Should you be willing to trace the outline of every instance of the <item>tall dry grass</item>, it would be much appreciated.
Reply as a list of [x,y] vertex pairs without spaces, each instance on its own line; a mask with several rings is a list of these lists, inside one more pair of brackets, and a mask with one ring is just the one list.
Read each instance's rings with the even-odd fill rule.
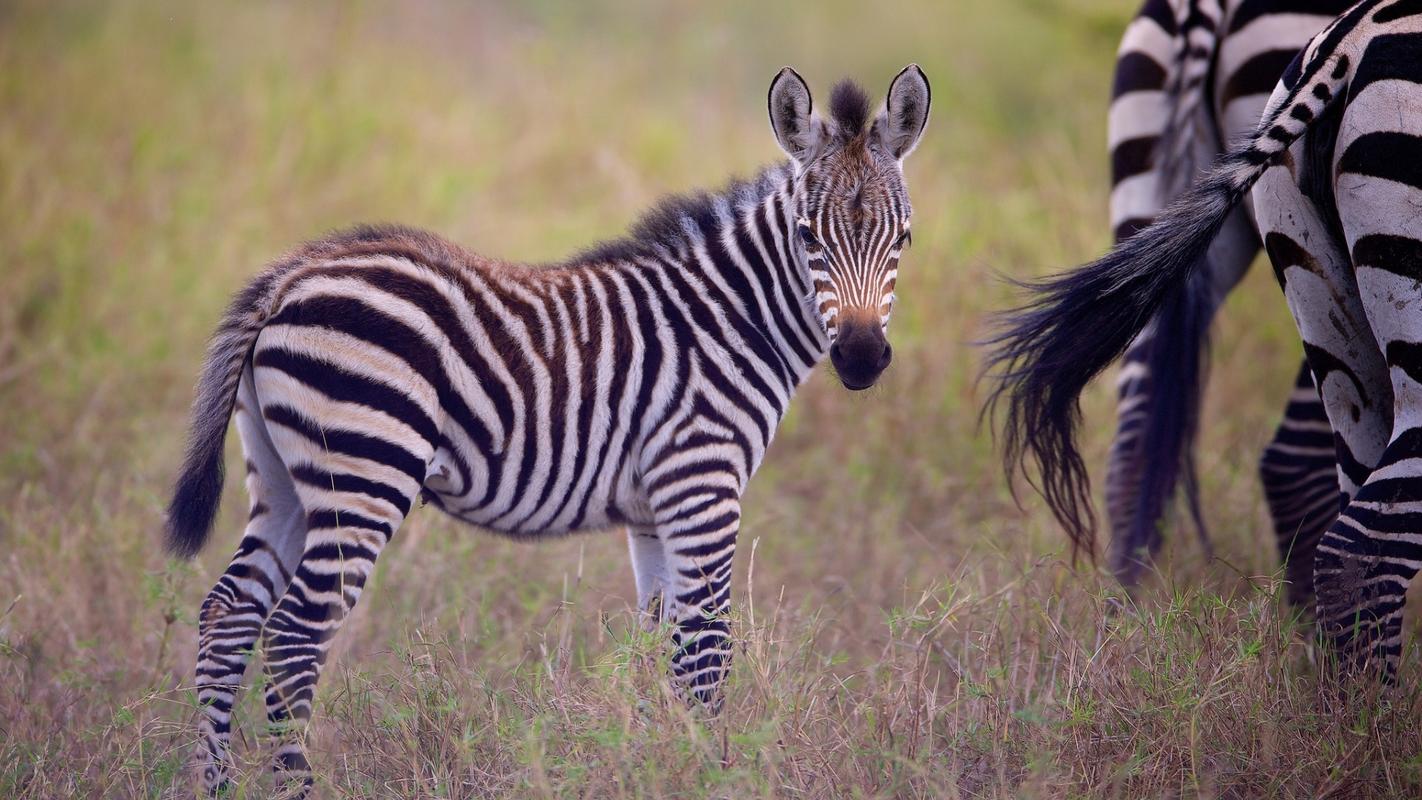
[[[194,614],[241,528],[240,489],[230,487],[217,545],[191,565],[164,561],[157,534],[203,342],[227,296],[268,258],[329,228],[382,218],[431,227],[490,255],[543,261],[617,232],[659,193],[718,183],[777,155],[762,114],[765,83],[783,63],[794,63],[818,88],[851,73],[879,92],[903,62],[920,61],[934,83],[936,105],[928,136],[909,164],[917,243],[902,269],[894,366],[880,390],[854,397],[819,376],[801,394],[747,500],[735,588],[739,648],[724,719],[704,727],[665,695],[663,639],[636,631],[623,540],[613,533],[522,546],[469,531],[422,509],[389,547],[321,685],[313,742],[321,792],[330,797],[1416,797],[1422,785],[1416,655],[1396,691],[1321,679],[1318,654],[1284,607],[1254,463],[1286,396],[1299,349],[1276,288],[1261,269],[1232,297],[1220,324],[1202,451],[1203,491],[1219,557],[1207,563],[1185,532],[1173,532],[1161,573],[1132,605],[1088,565],[1071,570],[1059,532],[1029,491],[1014,505],[987,433],[977,427],[976,352],[986,313],[1011,301],[993,271],[1028,276],[1083,260],[1106,245],[1103,115],[1114,44],[1133,1],[1023,0],[944,7],[939,3],[706,6],[691,3],[505,4],[98,5],[23,1],[0,4],[0,734],[0,798],[182,796],[192,792]],[[268,793],[259,696],[242,701],[238,797]],[[1088,398],[1089,452],[1101,464],[1110,428],[1109,386]]]

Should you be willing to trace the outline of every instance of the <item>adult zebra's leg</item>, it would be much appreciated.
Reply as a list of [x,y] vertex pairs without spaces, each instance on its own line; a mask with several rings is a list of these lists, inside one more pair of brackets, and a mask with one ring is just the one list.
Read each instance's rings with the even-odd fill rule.
[[1265,244],[1304,343],[1305,354],[1333,432],[1339,485],[1346,510],[1331,525],[1318,545],[1313,566],[1319,625],[1348,653],[1352,648],[1350,615],[1371,604],[1355,601],[1365,569],[1351,557],[1365,556],[1356,523],[1349,514],[1354,499],[1384,457],[1393,428],[1393,392],[1386,363],[1360,292],[1360,284],[1337,224],[1329,225],[1321,206],[1299,188],[1320,166],[1310,159],[1307,138],[1289,150],[1290,158],[1268,169],[1254,189],[1256,213]]
[[[1111,532],[1108,562],[1119,581],[1129,589],[1135,586],[1162,543],[1160,523],[1180,478],[1184,477],[1188,503],[1203,541],[1204,531],[1196,500],[1190,452],[1203,374],[1203,345],[1213,310],[1242,276],[1258,249],[1258,239],[1243,209],[1233,215],[1209,252],[1209,270],[1190,284],[1189,296],[1170,304],[1127,350],[1118,378],[1118,423],[1108,460],[1105,492]],[[1148,225],[1168,200],[1186,191],[1199,168],[1212,162],[1221,148],[1204,89],[1215,38],[1212,14],[1178,17],[1178,5],[1162,0],[1147,0],[1124,33],[1118,52],[1107,133],[1111,151],[1111,227],[1118,243]]]
[[1311,609],[1315,547],[1324,532],[1337,516],[1340,505],[1334,437],[1320,396],[1306,362],[1301,367],[1282,419],[1272,439],[1263,452],[1259,468],[1285,574],[1288,602],[1295,607]]
[[1105,493],[1112,534],[1108,562],[1115,576],[1127,589],[1135,586],[1162,544],[1161,524],[1177,485],[1183,481],[1188,506],[1202,541],[1207,542],[1194,485],[1192,447],[1205,375],[1206,343],[1212,315],[1246,272],[1258,250],[1257,236],[1242,209],[1232,214],[1208,252],[1205,269],[1187,284],[1186,297],[1174,298],[1127,350],[1118,378],[1118,428],[1109,454]]
[[199,645],[196,672],[196,687],[202,715],[200,726],[204,746],[202,780],[205,792],[216,793],[226,785],[230,768],[230,742],[233,707],[247,664],[268,614],[286,589],[303,547],[306,517],[289,474],[276,451],[261,418],[249,367],[239,385],[235,416],[246,459],[246,485],[250,501],[249,523],[232,561],[203,602],[199,617]]
[[408,514],[426,476],[434,446],[396,418],[361,404],[333,400],[309,388],[359,380],[356,374],[324,361],[293,361],[266,355],[260,342],[256,356],[258,392],[272,438],[289,471],[306,514],[307,538],[292,580],[263,629],[263,649],[268,680],[265,698],[268,723],[276,741],[275,769],[283,783],[303,794],[312,782],[304,744],[317,682],[332,640],[358,600],[378,556]]
[[1104,492],[1111,535],[1108,553],[1108,563],[1118,582],[1129,589],[1135,587],[1153,555],[1158,551],[1161,539],[1158,529],[1152,525],[1141,538],[1131,532],[1137,516],[1137,504],[1144,459],[1143,432],[1149,421],[1147,412],[1151,391],[1148,356],[1155,334],[1153,325],[1136,338],[1123,357],[1117,378],[1117,428],[1109,450]]
[[[729,629],[730,582],[740,515],[739,482],[735,475],[709,474],[688,469],[672,457],[665,468],[648,474],[650,499],[656,519],[655,535],[660,545],[660,572],[666,583],[662,591],[661,620],[672,623],[675,651],[671,665],[673,685],[679,694],[709,710],[712,715],[719,714],[723,701],[722,685],[731,665],[732,651]],[[639,597],[643,588],[643,567],[651,577],[658,563],[649,541],[638,566]],[[655,598],[655,587],[648,597]]]
[[[1179,44],[1176,15],[1168,0],[1146,0],[1123,34],[1116,60],[1108,125],[1112,188],[1109,211],[1114,238],[1118,243],[1150,224],[1168,197],[1167,176],[1163,174],[1160,149],[1174,107],[1167,86],[1179,76],[1176,49]],[[1108,560],[1119,581],[1129,587],[1137,582],[1145,560],[1134,556],[1139,550],[1153,551],[1158,537],[1144,542],[1132,542],[1131,528],[1142,466],[1141,437],[1150,387],[1148,360],[1153,331],[1147,328],[1124,355],[1118,377],[1117,430],[1109,453],[1105,486],[1108,518],[1112,527]]]
[[[1338,132],[1335,182],[1338,214],[1351,249],[1359,294],[1387,369],[1392,406],[1390,436],[1375,468],[1319,544],[1315,576],[1321,625],[1340,647],[1348,663],[1380,666],[1387,677],[1395,676],[1402,645],[1402,619],[1407,590],[1422,563],[1422,315],[1422,245],[1416,223],[1416,210],[1422,207],[1422,185],[1412,167],[1422,159],[1422,83],[1415,82],[1415,45],[1410,45],[1403,70],[1403,80],[1372,80],[1353,90]],[[1391,62],[1381,57],[1373,69],[1387,70]]]

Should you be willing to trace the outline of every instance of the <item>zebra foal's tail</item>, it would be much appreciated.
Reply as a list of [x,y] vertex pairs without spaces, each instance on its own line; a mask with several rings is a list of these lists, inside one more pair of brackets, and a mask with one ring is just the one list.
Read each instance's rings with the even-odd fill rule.
[[269,270],[233,299],[210,341],[193,402],[187,447],[168,508],[165,526],[165,548],[174,556],[186,558],[198,553],[208,537],[219,507],[224,479],[224,445],[229,422],[234,410],[239,383],[256,338],[266,321],[269,296],[276,270]]
[[1206,252],[1227,218],[1273,161],[1303,134],[1346,81],[1349,60],[1339,52],[1339,40],[1350,26],[1336,24],[1315,40],[1314,54],[1300,71],[1301,54],[1285,76],[1294,80],[1284,101],[1267,113],[1253,137],[1221,157],[1210,173],[1161,212],[1152,223],[1096,261],[1066,273],[1024,285],[1034,296],[1023,306],[1001,316],[999,329],[989,337],[988,373],[996,382],[988,401],[989,413],[1004,403],[1004,459],[1009,476],[1033,461],[1040,474],[1039,490],[1072,539],[1074,557],[1081,548],[1094,558],[1094,515],[1090,506],[1088,476],[1074,438],[1080,417],[1079,396],[1088,382],[1118,358],[1161,309],[1188,307],[1189,284],[1204,263]]

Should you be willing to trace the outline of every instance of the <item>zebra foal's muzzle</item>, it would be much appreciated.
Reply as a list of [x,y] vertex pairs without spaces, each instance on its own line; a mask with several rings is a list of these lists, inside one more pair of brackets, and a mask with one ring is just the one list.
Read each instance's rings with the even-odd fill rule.
[[878,320],[862,321],[846,318],[840,323],[836,337],[829,350],[831,363],[844,386],[853,391],[865,390],[873,386],[892,360],[892,349]]

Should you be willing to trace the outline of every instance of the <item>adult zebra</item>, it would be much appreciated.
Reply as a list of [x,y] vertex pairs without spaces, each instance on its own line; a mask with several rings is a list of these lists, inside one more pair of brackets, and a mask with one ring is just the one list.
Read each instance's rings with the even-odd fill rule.
[[[1117,244],[1148,225],[1170,200],[1181,195],[1226,146],[1253,131],[1276,83],[1298,51],[1354,0],[1148,0],[1124,33],[1118,52],[1108,124],[1112,185],[1110,216]],[[1209,547],[1198,499],[1192,448],[1204,378],[1203,359],[1211,317],[1257,256],[1262,244],[1247,204],[1232,213],[1186,293],[1167,305],[1126,351],[1118,378],[1117,430],[1110,452],[1105,483],[1106,513],[1111,532],[1107,563],[1124,586],[1133,588],[1162,544],[1162,518],[1179,482],[1201,540]],[[1312,549],[1339,509],[1333,436],[1306,365],[1301,368],[1281,422],[1259,463],[1291,603],[1305,606],[1312,596]]]
[[1006,401],[1005,457],[1011,471],[1032,458],[1041,470],[1044,496],[1077,545],[1091,547],[1089,487],[1075,439],[1080,393],[1088,381],[1123,353],[1161,307],[1179,301],[1231,213],[1250,193],[1269,256],[1293,314],[1335,438],[1345,506],[1317,546],[1313,569],[1319,622],[1349,664],[1378,663],[1386,676],[1395,676],[1402,640],[1401,622],[1406,590],[1422,560],[1422,370],[1422,322],[1415,308],[1422,299],[1422,247],[1416,213],[1422,198],[1422,4],[1414,0],[1363,0],[1335,20],[1291,62],[1250,140],[1221,159],[1207,177],[1160,213],[1154,222],[1094,263],[1036,285],[1036,297],[1009,316],[991,357],[1000,379],[991,402]]
[[892,356],[886,336],[900,255],[909,243],[910,206],[901,168],[927,125],[931,91],[922,70],[912,64],[893,78],[883,110],[871,120],[868,96],[848,80],[834,87],[826,119],[813,111],[810,89],[789,67],[778,73],[767,95],[773,133],[790,159],[721,192],[668,199],[639,222],[625,239],[594,248],[559,266],[537,269],[480,259],[433,235],[401,228],[362,228],[309,244],[274,263],[235,298],[212,340],[195,399],[190,443],[170,508],[167,543],[179,555],[195,554],[209,535],[221,490],[223,439],[234,412],[246,457],[251,517],[233,561],[201,606],[197,676],[205,749],[204,784],[217,792],[228,780],[231,710],[251,649],[261,636],[270,680],[265,697],[268,719],[281,730],[275,768],[288,780],[311,784],[303,742],[316,682],[331,639],[356,602],[377,557],[419,497],[466,521],[520,538],[626,524],[640,609],[673,625],[673,684],[689,699],[718,712],[731,655],[726,614],[741,498],[796,388],[827,354],[846,388],[873,386]]

